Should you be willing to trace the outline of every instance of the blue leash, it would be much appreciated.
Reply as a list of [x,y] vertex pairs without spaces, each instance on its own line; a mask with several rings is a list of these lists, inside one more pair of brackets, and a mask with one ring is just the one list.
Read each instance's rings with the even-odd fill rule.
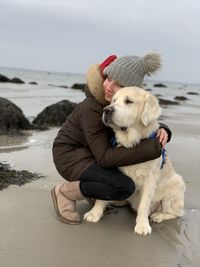
[[116,147],[118,144],[114,135],[111,140],[111,143],[112,147]]
[[[162,160],[160,168],[161,170],[163,168],[165,163],[166,163],[167,153],[166,149],[164,148],[162,148],[161,157],[162,155]],[[156,138],[157,133],[156,132],[152,132],[149,137],[149,138],[154,139]]]

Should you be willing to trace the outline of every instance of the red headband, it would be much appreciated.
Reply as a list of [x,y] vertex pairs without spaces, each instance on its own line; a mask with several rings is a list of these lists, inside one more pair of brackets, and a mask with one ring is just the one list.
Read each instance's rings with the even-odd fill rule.
[[107,58],[99,65],[102,77],[104,78],[103,72],[105,68],[117,58],[117,56],[116,55],[112,55]]

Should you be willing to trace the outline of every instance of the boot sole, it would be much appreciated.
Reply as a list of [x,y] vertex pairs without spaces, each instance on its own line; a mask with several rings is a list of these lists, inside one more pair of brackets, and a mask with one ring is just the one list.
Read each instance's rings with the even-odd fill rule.
[[57,217],[58,217],[60,221],[66,224],[74,225],[81,224],[81,221],[72,221],[68,220],[61,215],[58,208],[57,198],[55,192],[55,187],[51,189],[51,194],[53,202]]

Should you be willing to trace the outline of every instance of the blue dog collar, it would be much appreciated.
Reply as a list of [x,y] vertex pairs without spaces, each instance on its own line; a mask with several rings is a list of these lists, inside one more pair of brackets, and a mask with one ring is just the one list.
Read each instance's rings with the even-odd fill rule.
[[[162,160],[160,168],[161,169],[163,168],[166,162],[167,154],[167,153],[166,149],[162,148],[161,157],[162,155]],[[112,147],[116,147],[118,144],[114,135],[111,140],[111,143]],[[154,139],[155,139],[157,134],[156,132],[152,132],[149,137],[149,138]]]

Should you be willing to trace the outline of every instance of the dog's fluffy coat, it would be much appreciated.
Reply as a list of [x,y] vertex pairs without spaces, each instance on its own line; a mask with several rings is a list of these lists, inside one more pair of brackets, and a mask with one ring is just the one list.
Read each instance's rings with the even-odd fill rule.
[[[142,163],[129,166],[120,167],[121,171],[134,180],[136,187],[136,192],[127,200],[133,209],[137,211],[136,225],[134,229],[135,232],[142,235],[146,235],[151,233],[151,228],[148,217],[150,216],[151,220],[158,223],[164,220],[170,219],[183,216],[185,185],[181,176],[175,172],[168,157],[167,157],[163,169],[160,168],[162,159],[162,157]],[[113,128],[115,135],[118,144],[127,148],[132,147],[139,143],[141,139],[148,138],[150,134],[158,129],[159,125],[157,121],[161,113],[161,109],[155,96],[138,87],[127,87],[117,91],[112,100],[111,104],[104,109],[103,122]],[[106,201],[96,200],[95,206],[83,216],[85,220],[91,222],[98,222],[102,216],[107,203]]]

